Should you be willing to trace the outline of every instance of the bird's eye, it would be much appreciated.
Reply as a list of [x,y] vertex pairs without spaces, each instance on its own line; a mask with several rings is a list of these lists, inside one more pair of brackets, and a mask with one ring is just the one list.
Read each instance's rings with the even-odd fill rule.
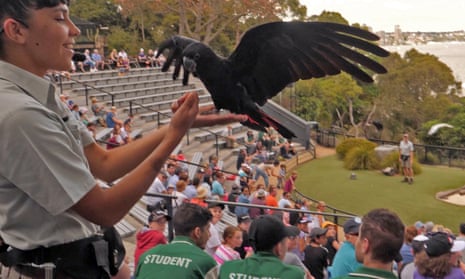
[[197,52],[194,56],[194,59],[197,60],[200,58],[200,54],[198,53]]

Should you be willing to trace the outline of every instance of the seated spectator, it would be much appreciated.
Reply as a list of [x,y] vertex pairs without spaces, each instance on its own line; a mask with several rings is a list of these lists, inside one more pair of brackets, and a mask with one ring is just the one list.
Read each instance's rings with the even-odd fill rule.
[[88,66],[90,70],[90,72],[94,72],[97,71],[96,67],[96,63],[92,60],[89,49],[85,49],[84,53],[85,57],[85,60],[81,63],[79,63],[80,69],[83,72],[85,72],[84,66]]
[[129,58],[125,50],[123,49],[121,49],[118,53],[118,58],[121,57],[125,60],[128,60]]
[[[261,189],[257,191],[256,196],[257,197],[252,198],[251,202],[250,203],[252,204],[265,206],[265,196],[266,194],[264,190],[262,189]],[[250,208],[249,209],[249,214],[252,219],[254,219],[261,215],[265,214],[265,209],[261,208],[252,207]]]
[[282,261],[287,251],[288,238],[291,234],[285,225],[274,216],[262,216],[252,222],[250,229],[250,238],[252,245],[255,249],[255,254],[243,260],[227,261],[223,265],[219,265],[215,268],[208,272],[206,278],[284,278],[289,279],[300,278],[304,278],[304,271],[298,267],[285,264]]
[[187,185],[186,188],[183,193],[186,195],[187,199],[191,199],[197,196],[197,189],[200,185],[200,180],[198,177],[194,177],[194,178],[192,181],[192,183]]
[[107,143],[106,149],[109,150],[120,146],[124,144],[125,144],[120,134],[121,132],[121,127],[119,124],[115,124],[115,125],[113,128],[113,130],[109,139]]
[[92,135],[92,136],[95,140],[96,136],[96,127],[95,123],[90,122],[86,124],[87,128]]
[[[163,65],[166,61],[166,56],[165,58],[163,54],[160,54],[158,58],[155,58],[155,66],[158,67],[162,67]],[[155,57],[157,54],[157,52],[155,52]]]
[[329,265],[331,266],[333,262],[333,260],[340,247],[340,244],[337,238],[337,225],[329,221],[325,221],[322,226],[323,229],[327,229],[327,234],[326,232],[327,239],[327,243],[325,247],[328,251],[328,257]]
[[[239,197],[241,194],[241,187],[235,184],[233,184],[230,192],[227,196],[227,201],[233,202],[237,202]],[[235,205],[228,205],[228,210],[231,212],[235,212]]]
[[[249,196],[250,195],[249,188],[248,186],[243,186],[242,189],[241,193],[238,198],[237,201],[237,202],[242,203],[250,203]],[[249,214],[249,209],[248,207],[240,206],[235,206],[234,211],[234,212],[237,216]]]
[[419,253],[424,250],[424,242],[429,239],[428,237],[422,234],[417,234],[412,241],[411,248],[412,246],[412,252],[414,256],[414,261],[404,265],[400,268],[398,272],[399,274],[399,278],[402,279],[410,279],[414,278],[414,273],[416,269],[416,263]]
[[[278,207],[277,194],[278,194],[277,189],[275,186],[270,186],[269,189],[269,195],[266,196],[265,203],[266,205],[272,207]],[[269,215],[270,214],[273,214],[274,211],[272,210],[268,210]]]
[[249,234],[248,234],[250,226],[252,220],[249,215],[245,214],[240,214],[242,215],[237,215],[237,219],[238,227],[242,232],[242,243],[240,247],[236,247],[235,250],[239,253],[241,258],[244,259],[247,255],[247,257],[253,254],[253,250],[250,243],[249,238]]
[[155,60],[155,54],[153,50],[151,49],[149,49],[147,53],[147,59],[145,65],[147,68],[150,67],[154,67],[155,63],[156,63]]
[[91,53],[91,58],[92,60],[95,64],[95,66],[97,69],[104,70],[105,66],[105,63],[103,58],[99,53],[98,49],[94,49],[92,55]]
[[465,279],[465,275],[458,265],[461,253],[465,248],[465,242],[461,240],[454,240],[454,237],[446,233],[440,232],[436,232],[431,235],[429,239],[425,241],[423,251],[419,253],[416,262],[417,267],[413,278],[418,279],[435,278],[458,279]]
[[314,227],[310,233],[310,244],[305,248],[304,253],[304,263],[308,270],[310,270],[315,279],[325,279],[325,272],[328,265],[328,253],[327,249],[323,247],[327,242],[326,233],[328,229],[323,229],[318,227]]
[[110,54],[109,58],[110,58],[111,67],[114,69],[115,68],[117,68],[118,54],[117,50],[115,49],[113,49]]
[[130,69],[129,60],[128,58],[124,58],[121,56],[119,56],[117,61],[118,75],[120,76],[124,76]]
[[104,106],[98,105],[98,101],[96,97],[91,97],[91,109],[95,117],[97,117],[97,120],[99,124],[103,127],[106,127],[105,118],[106,112]]
[[71,112],[74,117],[76,120],[80,120],[79,105],[75,104],[74,103],[71,109]]
[[402,261],[400,266],[398,266],[398,270],[399,270],[403,267],[402,266],[411,262],[414,260],[412,251],[412,247],[411,245],[414,238],[417,234],[418,233],[416,228],[414,225],[410,226],[405,227],[404,238],[404,242],[402,246],[400,252],[401,257],[402,255]]
[[293,156],[290,151],[292,150],[290,145],[288,141],[286,141],[281,145],[280,150],[280,156],[285,159],[289,159]]
[[286,208],[286,205],[289,209],[292,205],[290,201],[290,193],[288,192],[283,192],[282,197],[279,201],[278,203],[278,207],[282,208]]
[[243,241],[242,237],[243,237],[241,229],[237,227],[231,226],[227,226],[223,233],[223,241],[221,245],[217,248],[213,256],[216,262],[220,265],[227,261],[241,259],[240,254],[233,249],[240,247]]
[[[168,175],[167,174],[165,170],[161,170],[147,191],[147,193],[152,194],[166,194],[167,190],[164,184],[167,182]],[[164,200],[162,197],[148,196],[146,196],[147,208],[147,210],[151,212],[160,208],[159,204]]]
[[123,122],[123,121],[118,118],[117,118],[116,114],[117,110],[115,106],[111,107],[111,110],[106,113],[106,126],[109,128],[114,128],[116,124],[119,124],[120,127],[122,127],[124,123]]
[[123,124],[123,127],[121,127],[121,136],[125,144],[126,144],[132,141],[133,139],[131,138],[132,126],[132,120],[133,119],[129,118],[125,120]]
[[171,220],[171,218],[166,211],[159,210],[157,211],[151,212],[148,218],[148,225],[144,226],[136,235],[136,246],[134,254],[134,265],[137,266],[139,261],[139,257],[148,250],[160,244],[166,244],[167,242],[164,232],[165,231],[167,222]]
[[362,279],[371,278],[379,278],[394,279],[398,278],[392,271],[393,262],[399,253],[403,240],[404,226],[398,215],[386,209],[374,209],[369,212],[363,217],[359,232],[359,239],[356,243],[355,251],[357,261],[364,264],[350,274],[340,278],[349,279],[354,279],[358,278]]
[[197,194],[194,198],[190,199],[190,203],[193,203],[206,208],[208,205],[205,201],[206,197],[207,199],[208,192],[204,187],[200,186],[197,189]]
[[300,231],[297,227],[293,226],[290,226],[286,228],[289,232],[289,234],[288,249],[284,257],[283,262],[283,263],[297,266],[302,269],[305,273],[305,279],[313,279],[312,275],[299,257],[299,256],[292,252],[293,250],[297,248],[298,244],[298,237],[300,233]]
[[217,223],[222,219],[224,207],[224,204],[220,203],[209,203],[208,208],[212,216],[210,228],[210,238],[209,238],[205,247],[205,252],[206,252],[213,257],[215,253],[217,248],[221,245],[221,237],[216,226]]
[[340,247],[334,257],[330,271],[332,277],[339,277],[346,276],[361,266],[361,263],[357,262],[355,250],[356,243],[359,239],[359,230],[361,223],[361,219],[358,217],[357,217],[346,220],[343,225],[345,240]]
[[[206,209],[193,204],[185,203],[174,216],[173,223],[176,235],[172,242],[166,245],[160,245],[151,249],[142,255],[135,272],[135,278],[182,278],[199,279],[204,278],[208,271],[216,266],[214,259],[203,251],[205,247],[209,234],[210,221],[212,217],[210,212]],[[169,263],[177,259],[177,264]],[[167,264],[166,259],[171,261]]]
[[217,174],[215,179],[212,184],[212,189],[211,193],[212,197],[216,197],[215,196],[220,200],[223,200],[225,195],[224,186],[225,181],[225,177],[223,173],[221,172]]
[[140,48],[139,52],[136,59],[137,59],[138,64],[139,62],[140,67],[144,67],[146,66],[147,58],[147,57],[143,48]]

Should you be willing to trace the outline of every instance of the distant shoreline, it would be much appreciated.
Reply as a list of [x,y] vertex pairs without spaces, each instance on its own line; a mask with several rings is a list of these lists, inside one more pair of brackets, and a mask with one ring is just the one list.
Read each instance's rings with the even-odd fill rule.
[[465,82],[465,42],[459,41],[450,41],[446,42],[428,42],[427,44],[407,45],[387,45],[381,46],[385,49],[391,52],[396,52],[403,56],[405,52],[413,48],[417,50],[422,53],[428,53],[432,54],[436,56],[444,63],[450,67],[456,80],[460,81]]

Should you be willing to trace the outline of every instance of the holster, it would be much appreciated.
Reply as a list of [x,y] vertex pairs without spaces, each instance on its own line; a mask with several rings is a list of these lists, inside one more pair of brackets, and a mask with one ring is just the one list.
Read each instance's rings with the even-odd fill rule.
[[[30,250],[22,250],[15,248],[11,248],[7,251],[0,254],[0,260],[4,266],[13,267],[22,274],[33,277],[38,277],[38,274],[42,274],[43,270],[31,266],[31,264],[40,265],[47,263],[53,263],[55,266],[55,273],[64,275],[78,279],[107,279],[116,274],[124,258],[125,251],[118,233],[112,227],[109,234],[113,237],[107,239],[103,236],[98,235],[64,244],[47,247],[40,247]],[[118,257],[114,256],[117,253]]]

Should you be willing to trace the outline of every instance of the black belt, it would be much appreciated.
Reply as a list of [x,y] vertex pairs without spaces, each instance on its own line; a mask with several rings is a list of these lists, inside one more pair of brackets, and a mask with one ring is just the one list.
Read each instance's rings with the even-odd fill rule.
[[103,236],[94,236],[63,244],[47,247],[40,247],[30,250],[22,250],[15,248],[13,248],[9,251],[2,253],[0,257],[1,262],[6,266],[11,266],[24,263],[33,263],[37,265],[50,262],[56,262],[57,260],[69,258],[79,259],[79,255],[88,255],[91,251],[92,247],[91,243],[99,240],[103,240]]

